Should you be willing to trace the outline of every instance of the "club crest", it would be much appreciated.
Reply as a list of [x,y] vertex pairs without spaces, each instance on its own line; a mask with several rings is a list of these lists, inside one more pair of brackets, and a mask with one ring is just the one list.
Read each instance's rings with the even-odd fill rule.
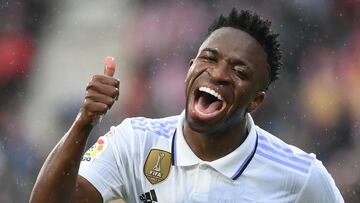
[[146,160],[144,167],[144,174],[148,180],[151,184],[156,184],[161,182],[166,179],[169,174],[171,165],[171,155],[169,152],[158,149],[151,149]]

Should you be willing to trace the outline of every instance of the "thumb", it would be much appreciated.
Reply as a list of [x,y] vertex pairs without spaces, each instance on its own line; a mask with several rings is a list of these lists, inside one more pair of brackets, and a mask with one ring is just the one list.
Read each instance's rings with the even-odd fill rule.
[[116,65],[115,64],[114,58],[110,56],[107,56],[105,59],[104,74],[104,75],[112,77],[114,76],[115,70]]

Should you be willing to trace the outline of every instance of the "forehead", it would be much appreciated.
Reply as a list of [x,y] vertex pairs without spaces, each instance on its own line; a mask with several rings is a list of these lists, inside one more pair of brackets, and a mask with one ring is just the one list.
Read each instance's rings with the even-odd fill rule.
[[215,49],[220,54],[225,57],[238,59],[244,62],[251,67],[262,67],[266,68],[267,64],[267,55],[265,51],[261,45],[257,41],[257,40],[245,32],[235,28],[228,27],[224,27],[214,31],[203,43],[199,49],[199,53],[206,48]]

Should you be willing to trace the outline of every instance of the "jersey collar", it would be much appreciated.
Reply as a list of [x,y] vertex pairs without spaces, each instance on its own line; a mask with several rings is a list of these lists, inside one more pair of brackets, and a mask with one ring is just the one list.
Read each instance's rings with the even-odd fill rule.
[[176,132],[174,134],[172,142],[172,147],[173,165],[178,166],[188,166],[202,164],[210,166],[227,177],[234,180],[239,177],[250,162],[255,153],[257,145],[257,136],[254,122],[250,114],[246,114],[247,124],[247,129],[249,129],[249,133],[247,137],[243,143],[239,147],[229,154],[219,159],[210,162],[204,161],[199,158],[194,154],[185,140],[183,134],[183,126],[185,118],[185,111],[183,111],[180,116],[177,126]]

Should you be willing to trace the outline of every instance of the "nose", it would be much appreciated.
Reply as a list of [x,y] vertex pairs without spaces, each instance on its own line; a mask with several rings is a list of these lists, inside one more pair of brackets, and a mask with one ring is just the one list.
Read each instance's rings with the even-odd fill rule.
[[212,80],[217,83],[222,85],[230,83],[231,79],[231,78],[228,65],[226,62],[222,61],[221,60],[218,64],[207,69],[207,72]]

